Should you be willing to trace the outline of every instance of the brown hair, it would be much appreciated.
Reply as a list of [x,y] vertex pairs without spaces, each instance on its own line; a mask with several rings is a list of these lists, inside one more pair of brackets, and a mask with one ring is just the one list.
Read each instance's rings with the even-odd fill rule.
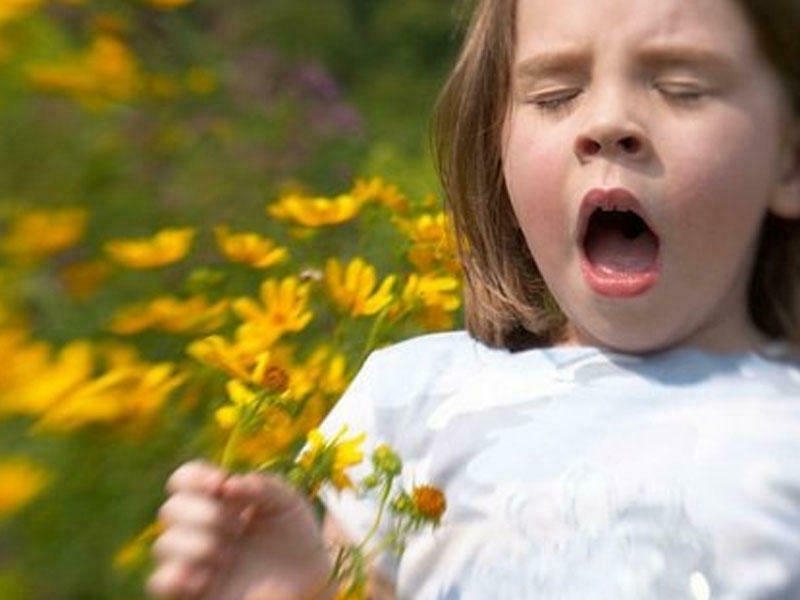
[[[549,292],[518,228],[506,189],[502,167],[502,131],[508,109],[515,38],[516,0],[478,0],[460,55],[440,95],[434,113],[432,129],[434,151],[445,197],[445,204],[455,226],[465,278],[465,325],[472,335],[487,344],[514,350],[551,344],[563,335],[566,319]],[[749,290],[749,309],[754,323],[769,337],[800,341],[800,221],[782,219],[768,214],[762,228],[759,248]],[[765,55],[780,76],[788,92],[796,115],[800,115],[800,16],[800,0],[737,0],[750,21]]]

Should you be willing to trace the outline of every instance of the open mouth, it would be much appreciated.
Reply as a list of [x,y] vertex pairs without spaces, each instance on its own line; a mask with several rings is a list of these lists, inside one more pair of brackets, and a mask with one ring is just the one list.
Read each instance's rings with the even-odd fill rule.
[[619,296],[635,295],[644,291],[654,283],[658,273],[659,239],[647,222],[635,197],[624,189],[594,190],[586,196],[582,210],[583,231],[582,240],[584,273],[592,287],[597,291],[606,295]]
[[606,272],[643,272],[653,268],[658,254],[658,239],[641,217],[631,210],[605,210],[597,207],[590,216],[584,240],[584,251],[589,262],[597,269]]

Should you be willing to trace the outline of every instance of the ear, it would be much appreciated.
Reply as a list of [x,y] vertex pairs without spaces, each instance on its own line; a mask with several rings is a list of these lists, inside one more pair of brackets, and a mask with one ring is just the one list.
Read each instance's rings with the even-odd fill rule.
[[770,211],[777,216],[788,219],[800,219],[800,117],[795,120],[788,136],[782,153],[778,185],[769,205]]

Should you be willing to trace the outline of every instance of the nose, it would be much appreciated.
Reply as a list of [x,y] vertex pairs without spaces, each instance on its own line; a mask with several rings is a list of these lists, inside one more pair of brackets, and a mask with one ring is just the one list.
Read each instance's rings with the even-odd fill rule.
[[589,117],[577,135],[574,144],[574,153],[581,162],[589,160],[593,157],[603,156],[610,159],[644,160],[651,151],[650,142],[644,129],[630,113],[628,109],[617,98],[617,102],[603,102]]
[[576,153],[580,157],[588,157],[600,154],[605,151],[612,150],[624,155],[636,156],[642,152],[643,142],[638,135],[627,133],[608,138],[599,136],[581,135],[576,141]]

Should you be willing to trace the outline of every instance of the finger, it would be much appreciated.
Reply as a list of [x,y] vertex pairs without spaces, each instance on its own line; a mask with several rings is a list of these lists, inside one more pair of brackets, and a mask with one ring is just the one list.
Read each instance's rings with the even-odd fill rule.
[[180,600],[194,600],[200,597],[210,585],[213,572],[208,566],[196,565],[179,561],[170,561],[160,565],[152,574],[146,582],[146,588],[148,595],[159,599]]
[[217,499],[193,493],[179,492],[169,497],[160,508],[158,514],[160,521],[169,526],[180,526],[193,527],[216,531],[228,535],[238,535],[242,530],[242,524],[241,511],[235,506],[229,506],[231,502],[225,503]]
[[224,483],[221,488],[221,497],[226,500],[239,503],[243,506],[250,504],[255,506],[261,511],[268,513],[274,513],[293,508],[303,501],[302,496],[293,488],[278,477],[255,473],[243,475],[231,475]]
[[210,495],[217,494],[228,475],[225,471],[209,463],[202,461],[192,461],[182,465],[175,470],[168,480],[166,487],[169,493],[175,493],[179,491],[190,491]]
[[153,544],[152,552],[158,560],[165,563],[178,562],[199,565],[203,563],[211,565],[220,564],[225,561],[227,545],[222,538],[202,529],[183,527],[170,527]]

